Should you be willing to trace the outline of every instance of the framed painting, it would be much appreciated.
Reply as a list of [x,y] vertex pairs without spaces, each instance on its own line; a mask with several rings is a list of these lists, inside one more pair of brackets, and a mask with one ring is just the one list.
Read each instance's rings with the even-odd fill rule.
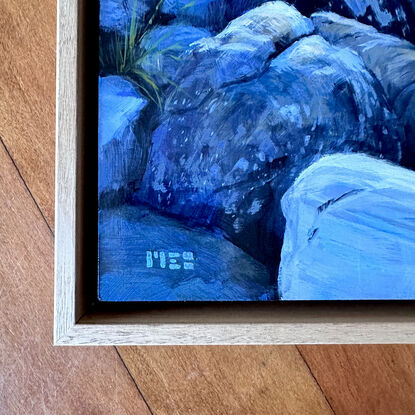
[[[195,0],[97,0],[93,2],[60,1],[58,50],[56,303],[55,343],[60,344],[224,344],[412,341],[414,337],[415,263],[415,10],[410,0],[333,1]],[[75,18],[78,25],[67,26]]]

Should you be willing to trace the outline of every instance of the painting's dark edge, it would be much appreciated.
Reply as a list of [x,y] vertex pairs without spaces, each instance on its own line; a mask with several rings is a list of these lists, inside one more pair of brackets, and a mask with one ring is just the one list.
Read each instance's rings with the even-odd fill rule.
[[86,300],[86,305],[88,309],[94,306],[97,302],[98,246],[97,224],[98,220],[98,147],[98,90],[99,56],[98,52],[99,42],[99,0],[84,2],[85,24],[85,43],[84,47],[85,77],[85,104],[84,143],[83,162],[85,175],[84,179],[83,198],[84,232],[83,237],[84,251],[82,268],[84,289]]

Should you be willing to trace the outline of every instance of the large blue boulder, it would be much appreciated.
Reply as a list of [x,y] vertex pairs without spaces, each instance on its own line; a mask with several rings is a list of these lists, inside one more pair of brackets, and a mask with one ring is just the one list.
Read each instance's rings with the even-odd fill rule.
[[175,22],[185,24],[190,24],[194,26],[207,28],[210,30],[219,30],[226,25],[225,15],[226,7],[224,0],[164,0],[162,6],[161,11],[166,15],[175,18]]
[[390,35],[382,34],[372,27],[367,25],[362,24],[352,19],[347,19],[336,14],[332,13],[317,13],[312,15],[312,19],[315,24],[317,32],[331,43],[339,47],[352,49],[358,53],[362,58],[365,64],[375,75],[382,85],[389,99],[393,102],[403,90],[411,84],[415,82],[415,46],[409,42]]
[[408,40],[415,43],[415,4],[413,0],[314,0],[289,0],[288,2],[293,4],[304,14],[309,16],[313,13],[321,11],[333,12],[345,17],[350,18],[369,25],[384,33],[392,34]]
[[295,8],[279,1],[265,3],[265,4],[248,12],[230,23],[218,36],[202,39],[194,44],[192,52],[184,62],[178,75],[181,79],[179,88],[175,88],[167,100],[167,109],[171,111],[187,110],[199,105],[206,97],[210,93],[226,86],[258,77],[268,68],[271,59],[274,55],[290,45],[296,40],[313,32],[314,28],[311,20],[301,15]]
[[129,32],[133,18],[134,18],[134,23],[139,31],[146,26],[146,15],[156,6],[156,0],[100,0],[100,29],[106,32],[114,32],[124,36]]
[[238,82],[215,90],[199,102],[197,85],[190,97],[191,107],[183,111],[183,102],[170,100],[169,111],[164,113],[163,121],[152,136],[153,143],[146,172],[136,199],[151,204],[159,209],[205,226],[216,226],[223,229],[228,238],[258,258],[268,257],[267,250],[278,250],[275,239],[283,239],[284,225],[279,207],[279,200],[300,172],[325,153],[361,151],[398,161],[400,156],[401,132],[397,126],[395,116],[389,112],[378,83],[367,70],[360,57],[350,50],[332,46],[320,36],[311,36],[300,39],[270,62],[269,67],[252,80]]
[[99,217],[99,284],[98,295],[101,301],[249,301],[268,300],[274,298],[273,288],[269,284],[270,279],[266,268],[224,238],[220,232],[211,232],[201,229],[190,229],[174,219],[164,217],[144,207],[124,207],[116,210],[101,210]]
[[98,180],[98,186],[99,196],[103,205],[109,198],[113,199],[115,194],[119,194],[121,202],[126,198],[130,187],[134,188],[135,183],[142,177],[144,170],[144,163],[147,154],[144,134],[140,129],[136,129],[138,119],[147,102],[136,89],[133,83],[126,79],[118,76],[99,77],[99,112],[98,135],[98,155],[99,159]]
[[162,21],[177,24],[190,25],[211,30],[216,32],[220,31],[232,20],[247,11],[267,1],[268,0],[100,0],[100,24],[101,30],[108,32],[116,32],[123,35],[127,33],[133,17],[140,31],[145,28],[153,16],[152,24]]
[[278,280],[278,288],[281,300],[375,300],[414,299],[415,292],[415,172],[361,154],[328,156],[315,163],[301,174],[282,199],[282,208],[287,221]]
[[[163,22],[169,20],[178,23],[200,27],[219,32],[224,29],[229,22],[261,4],[270,2],[266,0],[132,0],[100,0],[100,11],[101,29],[105,31],[116,31],[124,34],[126,27],[129,27],[133,13],[140,29],[144,28],[152,16],[161,17]],[[373,26],[382,32],[394,34],[415,42],[415,8],[413,0],[311,0],[287,0],[287,3],[292,4],[303,14],[308,16],[317,11],[331,11]]]
[[194,42],[206,37],[210,37],[211,33],[205,29],[197,28],[191,26],[180,24],[173,24],[166,26],[156,26],[145,34],[140,44],[142,51],[142,56],[140,59],[141,68],[155,81],[158,86],[169,86],[174,85],[177,81],[177,72],[182,65],[186,57],[181,55],[188,54],[195,47]]
[[415,42],[415,3],[411,0],[342,0],[341,2],[333,2],[332,11],[338,11],[338,6],[334,3],[343,3],[350,16],[364,23],[369,24],[384,32],[394,34]]
[[414,132],[415,118],[415,110],[414,106],[415,96],[415,45],[393,36],[380,33],[372,27],[359,23],[354,20],[344,18],[333,13],[316,13],[312,17],[318,33],[331,43],[338,47],[351,49],[358,53],[369,70],[374,74],[384,90],[390,109],[391,107],[401,122],[406,133],[406,140],[403,144],[402,153],[402,163],[415,169],[415,136]]
[[185,24],[191,24],[198,27],[203,27],[216,32],[223,30],[229,22],[250,10],[264,3],[269,2],[268,0],[164,0],[161,10],[167,16],[173,17],[175,22],[179,22]]
[[400,94],[394,105],[394,110],[403,126],[404,126],[406,139],[403,148],[402,164],[415,170],[415,83],[412,83],[400,93]]

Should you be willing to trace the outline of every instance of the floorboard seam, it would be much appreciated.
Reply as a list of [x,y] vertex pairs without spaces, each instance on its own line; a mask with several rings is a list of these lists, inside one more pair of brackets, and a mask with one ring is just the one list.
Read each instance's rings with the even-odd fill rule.
[[155,415],[154,414],[150,406],[144,396],[137,383],[135,379],[125,362],[118,350],[116,346],[114,346],[114,350],[115,349],[117,354],[126,370],[128,374],[134,383],[135,386],[139,394],[143,400],[149,411],[151,415]]
[[336,413],[320,384],[315,376],[308,363],[298,346],[295,346],[305,364],[310,374],[314,380],[317,385],[330,409],[333,414],[334,415],[336,415]]
[[14,159],[8,149],[1,135],[0,137],[0,141],[4,148],[6,152],[17,172],[24,185],[35,205],[53,237],[54,237],[54,233],[51,227],[43,213],[35,198],[26,182],[19,169]]

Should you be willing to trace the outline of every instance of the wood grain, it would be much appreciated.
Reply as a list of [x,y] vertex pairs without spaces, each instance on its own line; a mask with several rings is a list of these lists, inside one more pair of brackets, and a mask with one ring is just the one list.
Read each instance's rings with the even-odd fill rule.
[[371,346],[355,345],[353,346],[326,346],[322,347],[308,346],[303,346],[299,348],[310,367],[337,415],[354,415],[359,414],[372,415],[410,415],[415,414],[415,346],[404,345],[400,346],[392,345],[381,345]]
[[33,0],[24,2],[18,1],[0,0],[0,134],[25,180],[48,221],[49,225],[53,227],[54,154],[55,94],[55,62],[56,2],[52,0]]
[[[53,237],[45,222],[26,189],[4,147],[0,143],[0,256],[1,260],[0,273],[1,280],[0,289],[0,414],[40,414],[148,414],[149,411],[114,348],[57,348],[52,346],[53,294]],[[17,141],[19,134],[12,136]]]
[[229,415],[234,414],[285,414],[316,414],[321,415],[333,413],[295,347],[194,347],[120,347],[119,350],[155,415],[196,414],[200,415],[217,414]]
[[82,128],[84,117],[83,106],[80,97],[81,84],[85,81],[80,78],[80,69],[84,56],[77,28],[85,27],[83,10],[78,1],[74,0],[58,1],[58,17],[57,24],[59,43],[57,54],[57,95],[56,118],[56,158],[55,223],[55,302],[54,341],[56,345],[59,339],[72,328],[85,311],[87,304],[83,301],[84,285],[81,279],[83,275],[83,240],[82,225],[83,221],[80,209],[83,194],[80,181],[83,163],[81,162],[82,144]]

